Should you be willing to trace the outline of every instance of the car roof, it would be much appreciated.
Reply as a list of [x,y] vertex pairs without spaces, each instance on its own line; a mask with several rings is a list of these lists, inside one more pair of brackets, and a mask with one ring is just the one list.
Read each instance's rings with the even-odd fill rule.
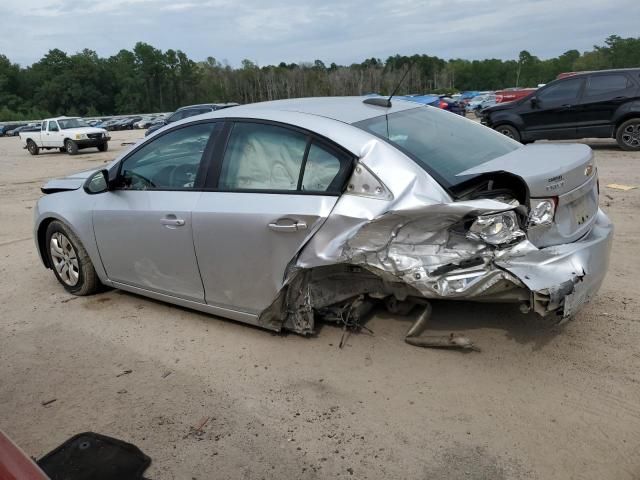
[[368,97],[313,97],[271,101],[237,106],[207,114],[213,117],[240,117],[247,116],[260,118],[261,114],[275,111],[300,113],[328,118],[350,124],[387,114],[421,107],[418,103],[397,99],[392,99],[392,107],[384,107],[362,103]]
[[227,107],[239,105],[240,104],[234,103],[206,103],[202,104],[197,104],[185,106],[179,108],[175,111],[181,111],[187,109],[202,107],[210,107],[214,108]]
[[640,68],[634,68],[609,69],[602,70],[598,70],[577,72],[566,72],[569,74],[561,78],[555,80],[562,80],[566,79],[571,78],[581,77],[594,74],[620,73],[629,73],[640,72]]

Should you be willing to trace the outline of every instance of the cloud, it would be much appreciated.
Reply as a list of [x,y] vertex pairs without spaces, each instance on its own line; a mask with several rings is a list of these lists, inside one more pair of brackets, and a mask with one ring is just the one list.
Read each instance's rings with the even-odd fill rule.
[[602,44],[607,35],[637,36],[637,20],[640,16],[640,3],[636,0],[610,0],[606,2],[581,0],[503,0],[498,3],[488,0],[380,0],[376,1],[308,0],[201,0],[21,0],[4,9],[0,19],[0,52],[24,66],[36,61],[51,48],[59,48],[71,53],[87,48],[94,49],[101,55],[111,55],[124,48],[131,49],[137,41],[144,41],[162,49],[181,49],[197,61],[212,56],[238,66],[245,57],[261,64],[321,60],[347,64],[371,57],[385,58],[396,53],[405,54],[423,53],[444,58],[515,58],[523,48],[543,58],[559,55],[568,49],[589,50],[595,44]]

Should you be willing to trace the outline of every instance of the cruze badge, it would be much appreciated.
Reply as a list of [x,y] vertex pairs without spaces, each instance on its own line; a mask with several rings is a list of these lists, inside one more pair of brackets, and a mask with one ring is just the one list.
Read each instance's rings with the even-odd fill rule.
[[557,190],[563,187],[565,183],[564,177],[562,175],[558,175],[547,179],[547,180],[550,184],[545,187],[546,191],[552,191]]

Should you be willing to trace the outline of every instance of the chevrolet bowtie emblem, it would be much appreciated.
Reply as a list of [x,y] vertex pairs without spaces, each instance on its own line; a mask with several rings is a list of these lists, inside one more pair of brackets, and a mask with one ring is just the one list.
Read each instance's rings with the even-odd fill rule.
[[590,176],[593,172],[593,165],[589,165],[585,168],[584,172],[585,176]]

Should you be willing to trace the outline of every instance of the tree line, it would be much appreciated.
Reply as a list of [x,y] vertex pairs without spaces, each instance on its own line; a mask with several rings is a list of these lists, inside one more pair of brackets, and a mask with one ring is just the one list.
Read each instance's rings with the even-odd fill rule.
[[392,56],[384,60],[373,58],[349,65],[326,64],[321,61],[260,66],[246,58],[237,69],[212,57],[197,63],[181,51],[171,49],[163,51],[140,41],[131,51],[124,49],[107,58],[102,58],[89,48],[70,55],[58,49],[51,50],[32,66],[22,67],[0,53],[0,120],[36,119],[54,115],[78,115],[89,116],[149,112],[172,111],[183,105],[208,102],[232,102],[245,103],[294,97],[340,95],[360,95],[374,92],[383,94],[392,91],[404,73],[409,70],[398,94],[435,92],[440,93],[469,90],[494,90],[509,87],[530,87],[551,81],[561,72],[630,67],[640,67],[640,38],[623,38],[612,34],[602,45],[585,52],[570,49],[558,57],[543,60],[523,50],[515,60],[490,59],[478,60],[452,59],[446,60],[430,55]]

